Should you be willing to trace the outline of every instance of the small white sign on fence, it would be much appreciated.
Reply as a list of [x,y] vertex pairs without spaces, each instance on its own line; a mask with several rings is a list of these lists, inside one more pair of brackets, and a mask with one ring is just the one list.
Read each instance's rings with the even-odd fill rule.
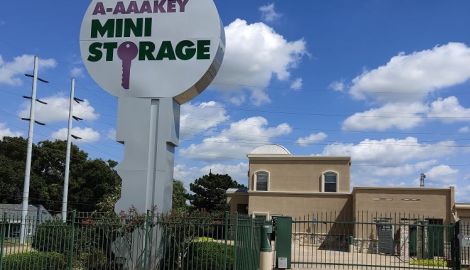
[[278,269],[287,269],[288,265],[287,267],[287,258],[285,257],[279,257],[278,260]]
[[459,234],[458,237],[460,239],[461,245],[459,245],[463,248],[470,248],[470,235],[467,235]]

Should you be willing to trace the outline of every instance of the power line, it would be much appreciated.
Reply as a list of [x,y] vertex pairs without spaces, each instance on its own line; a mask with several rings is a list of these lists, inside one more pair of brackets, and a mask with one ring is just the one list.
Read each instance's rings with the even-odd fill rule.
[[[97,151],[108,156],[115,156],[109,152],[98,147],[93,145],[89,145],[81,144],[80,147],[88,147],[88,146],[93,148]],[[13,116],[14,118],[18,118],[17,117],[16,115],[2,109],[0,109],[0,111],[5,112],[3,113]],[[53,132],[54,132],[58,131],[48,126],[43,126],[43,128],[47,129]],[[50,136],[45,134],[41,132],[37,132],[41,135],[48,140]],[[90,127],[85,125],[82,123],[85,127]],[[114,158],[116,157],[112,157]]]
[[[257,109],[243,108],[237,107],[239,108],[230,108],[230,110],[235,111],[251,112],[273,114],[280,114],[297,116],[299,115],[303,115],[319,117],[349,117],[353,115],[360,118],[376,118],[380,119],[397,118],[397,117],[411,119],[423,119],[421,118],[430,119],[469,119],[470,121],[470,116],[455,116],[437,115],[429,116],[422,113],[410,114],[398,114],[388,115],[384,114],[380,115],[356,115],[364,112],[348,112],[339,114],[337,113],[313,112],[286,111],[278,110],[263,110]],[[223,106],[212,106],[212,108],[216,108],[227,109]],[[100,115],[114,117],[114,115],[100,113]],[[198,119],[193,116],[189,116],[195,119]],[[13,93],[10,91],[11,95]],[[199,118],[202,120],[204,118]]]
[[[356,146],[365,145],[381,145],[379,146],[386,145],[394,146],[415,147],[428,147],[430,146],[442,148],[470,148],[470,145],[443,145],[421,144],[410,144],[379,142],[376,143],[370,142],[371,143],[365,142],[356,143],[352,142],[332,142],[328,143],[316,143],[311,145],[331,146],[332,145],[343,145],[352,144]],[[236,140],[232,140],[227,141],[221,140],[212,140],[208,143],[225,144],[229,145],[235,143],[242,145],[254,145],[256,146],[269,144],[274,142],[266,141],[262,141],[256,142],[250,141]],[[278,143],[286,145],[295,145],[296,143],[292,141],[278,141],[278,140],[273,143]],[[436,143],[453,142],[451,141],[434,141]],[[422,143],[430,143],[426,141],[422,141]],[[190,141],[195,141],[193,140],[187,140]]]
[[[427,146],[420,144],[416,145],[414,144],[388,143],[383,142],[377,143],[366,143],[362,142],[358,143],[352,142],[346,142],[328,141],[326,142],[312,144],[315,145],[321,145],[325,146],[335,144],[345,144],[368,145],[391,145],[411,147],[420,147]],[[230,140],[230,142],[212,140],[211,143],[225,144],[232,143],[238,143],[244,145],[263,145],[271,142],[269,140],[256,142],[252,141],[242,140]],[[95,146],[90,144],[86,145],[82,144],[81,147],[89,147],[93,148],[99,152],[108,155],[112,156],[112,154]],[[470,145],[439,145],[439,147],[446,148],[470,148]],[[280,141],[278,140],[274,141],[281,144],[292,145],[296,145],[295,140],[297,139],[293,138],[290,140],[286,140]],[[435,143],[450,142],[449,140],[445,141],[433,140],[435,141],[421,141],[417,143]],[[266,136],[260,135],[258,136],[254,136],[253,139],[265,138],[269,139],[273,136]],[[196,142],[196,139],[182,139],[181,142]],[[469,141],[470,139],[452,139],[451,142],[460,141]],[[48,129],[54,132],[57,131],[49,127],[45,126],[44,128]],[[195,129],[189,129],[191,130],[198,131]],[[43,135],[47,138],[49,136]],[[89,126],[84,125],[88,128]],[[8,114],[12,114],[10,113],[6,112]]]
[[[302,112],[286,111],[264,110],[252,109],[234,108],[230,108],[230,110],[235,110],[239,111],[252,112],[274,114],[295,115],[293,116],[304,115],[324,117],[349,117],[353,115],[360,118],[394,118],[401,117],[399,118],[420,119],[424,118],[431,119],[470,119],[470,116],[438,116],[440,115],[432,116],[428,116],[419,114],[404,114],[382,115],[354,115],[358,112],[352,112],[340,114],[336,113],[311,112]],[[226,109],[225,107],[221,106],[212,106],[214,107]]]

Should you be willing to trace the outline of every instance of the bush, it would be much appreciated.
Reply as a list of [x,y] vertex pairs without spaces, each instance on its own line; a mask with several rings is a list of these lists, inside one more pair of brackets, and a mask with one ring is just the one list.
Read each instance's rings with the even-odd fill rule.
[[93,253],[86,253],[84,252],[79,254],[80,257],[75,261],[74,269],[84,269],[88,270],[107,269],[120,270],[123,266],[115,261],[111,261],[104,253],[96,249]]
[[410,265],[420,266],[435,267],[448,267],[448,263],[446,260],[442,259],[412,259],[410,263]]
[[32,253],[26,253],[10,255],[4,257],[2,265],[2,270],[28,269],[29,270],[60,269],[66,269],[66,262],[63,254],[52,252],[34,252]]
[[190,244],[188,252],[183,265],[189,265],[193,269],[204,269],[213,270],[224,269],[224,264],[229,269],[233,267],[234,261],[234,246],[227,246],[227,252],[225,255],[225,244],[221,243],[205,241],[198,241]]
[[46,221],[38,226],[32,242],[32,247],[37,250],[43,252],[49,252],[66,253],[70,248],[70,243],[72,243],[72,231],[73,227],[64,223],[60,221]]

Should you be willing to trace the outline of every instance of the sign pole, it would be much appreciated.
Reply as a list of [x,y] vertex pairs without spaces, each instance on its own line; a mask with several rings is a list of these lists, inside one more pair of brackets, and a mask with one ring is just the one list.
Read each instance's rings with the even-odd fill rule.
[[[221,66],[225,52],[225,32],[216,6],[213,0],[186,0],[173,3],[163,1],[161,6],[153,5],[153,1],[109,0],[92,0],[83,20],[80,35],[80,48],[84,64],[91,76],[102,88],[118,98],[119,107],[118,111],[117,140],[125,145],[124,159],[119,165],[117,170],[122,179],[122,195],[115,208],[115,212],[128,211],[131,207],[141,213],[156,210],[161,213],[171,211],[171,203],[175,148],[178,144],[179,134],[179,106],[191,100],[207,88],[216,76]],[[174,27],[183,23],[186,27]]]
[[[171,202],[175,147],[179,144],[179,126],[180,106],[171,98],[151,99],[119,98],[118,111],[117,140],[124,143],[124,159],[119,165],[117,170],[122,179],[122,189],[126,191],[116,205],[116,211],[125,210],[134,207],[140,211],[146,210],[164,212],[171,210]],[[133,121],[133,119],[140,119],[140,121]]]
[[[179,142],[180,105],[188,102],[206,89],[216,76],[221,66],[225,51],[225,32],[216,6],[213,0],[159,1],[159,5],[154,5],[153,1],[109,0],[92,0],[83,20],[80,35],[80,46],[83,62],[91,76],[102,88],[118,98],[118,109],[117,140],[124,144],[124,158],[116,169],[122,179],[121,197],[114,208],[116,212],[127,211],[132,208],[140,213],[152,212],[165,213],[171,211],[175,148]],[[136,245],[127,252],[123,252],[122,257],[142,253],[145,247]],[[149,249],[152,260],[147,266],[153,267],[159,258],[156,249]],[[129,259],[126,266],[133,269],[138,265],[144,265]],[[157,241],[160,233],[156,229],[152,234],[152,241]]]

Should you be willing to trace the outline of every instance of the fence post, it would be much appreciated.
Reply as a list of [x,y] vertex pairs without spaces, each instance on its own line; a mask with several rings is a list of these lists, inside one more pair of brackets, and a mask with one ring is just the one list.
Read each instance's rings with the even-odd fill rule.
[[227,268],[227,257],[228,249],[227,245],[228,239],[228,227],[229,229],[228,222],[229,222],[228,217],[229,215],[227,211],[225,211],[224,214],[224,265],[223,270],[226,270]]
[[238,260],[237,262],[238,244],[238,233],[239,225],[238,216],[238,212],[236,212],[235,215],[235,226],[234,243],[234,264],[233,269],[236,270],[237,270]]
[[0,270],[2,270],[3,266],[3,256],[4,240],[5,236],[6,218],[6,211],[3,215],[3,217],[0,226]]
[[273,230],[272,224],[268,224],[267,221],[260,229],[260,262],[259,269],[262,270],[268,270],[272,269],[273,255],[271,243],[270,241]]
[[460,220],[456,222],[454,228],[454,251],[451,253],[453,253],[454,269],[459,270],[461,269],[461,249],[460,244],[461,246],[460,239],[460,225],[461,221]]
[[76,212],[75,209],[72,213],[71,222],[71,236],[69,246],[69,252],[67,260],[67,268],[68,270],[72,270],[73,268],[73,251],[75,232],[75,226]]
[[144,270],[146,270],[148,269],[150,256],[149,255],[149,238],[150,232],[149,234],[150,226],[150,221],[149,223],[150,215],[150,210],[147,210],[145,221],[144,230]]

